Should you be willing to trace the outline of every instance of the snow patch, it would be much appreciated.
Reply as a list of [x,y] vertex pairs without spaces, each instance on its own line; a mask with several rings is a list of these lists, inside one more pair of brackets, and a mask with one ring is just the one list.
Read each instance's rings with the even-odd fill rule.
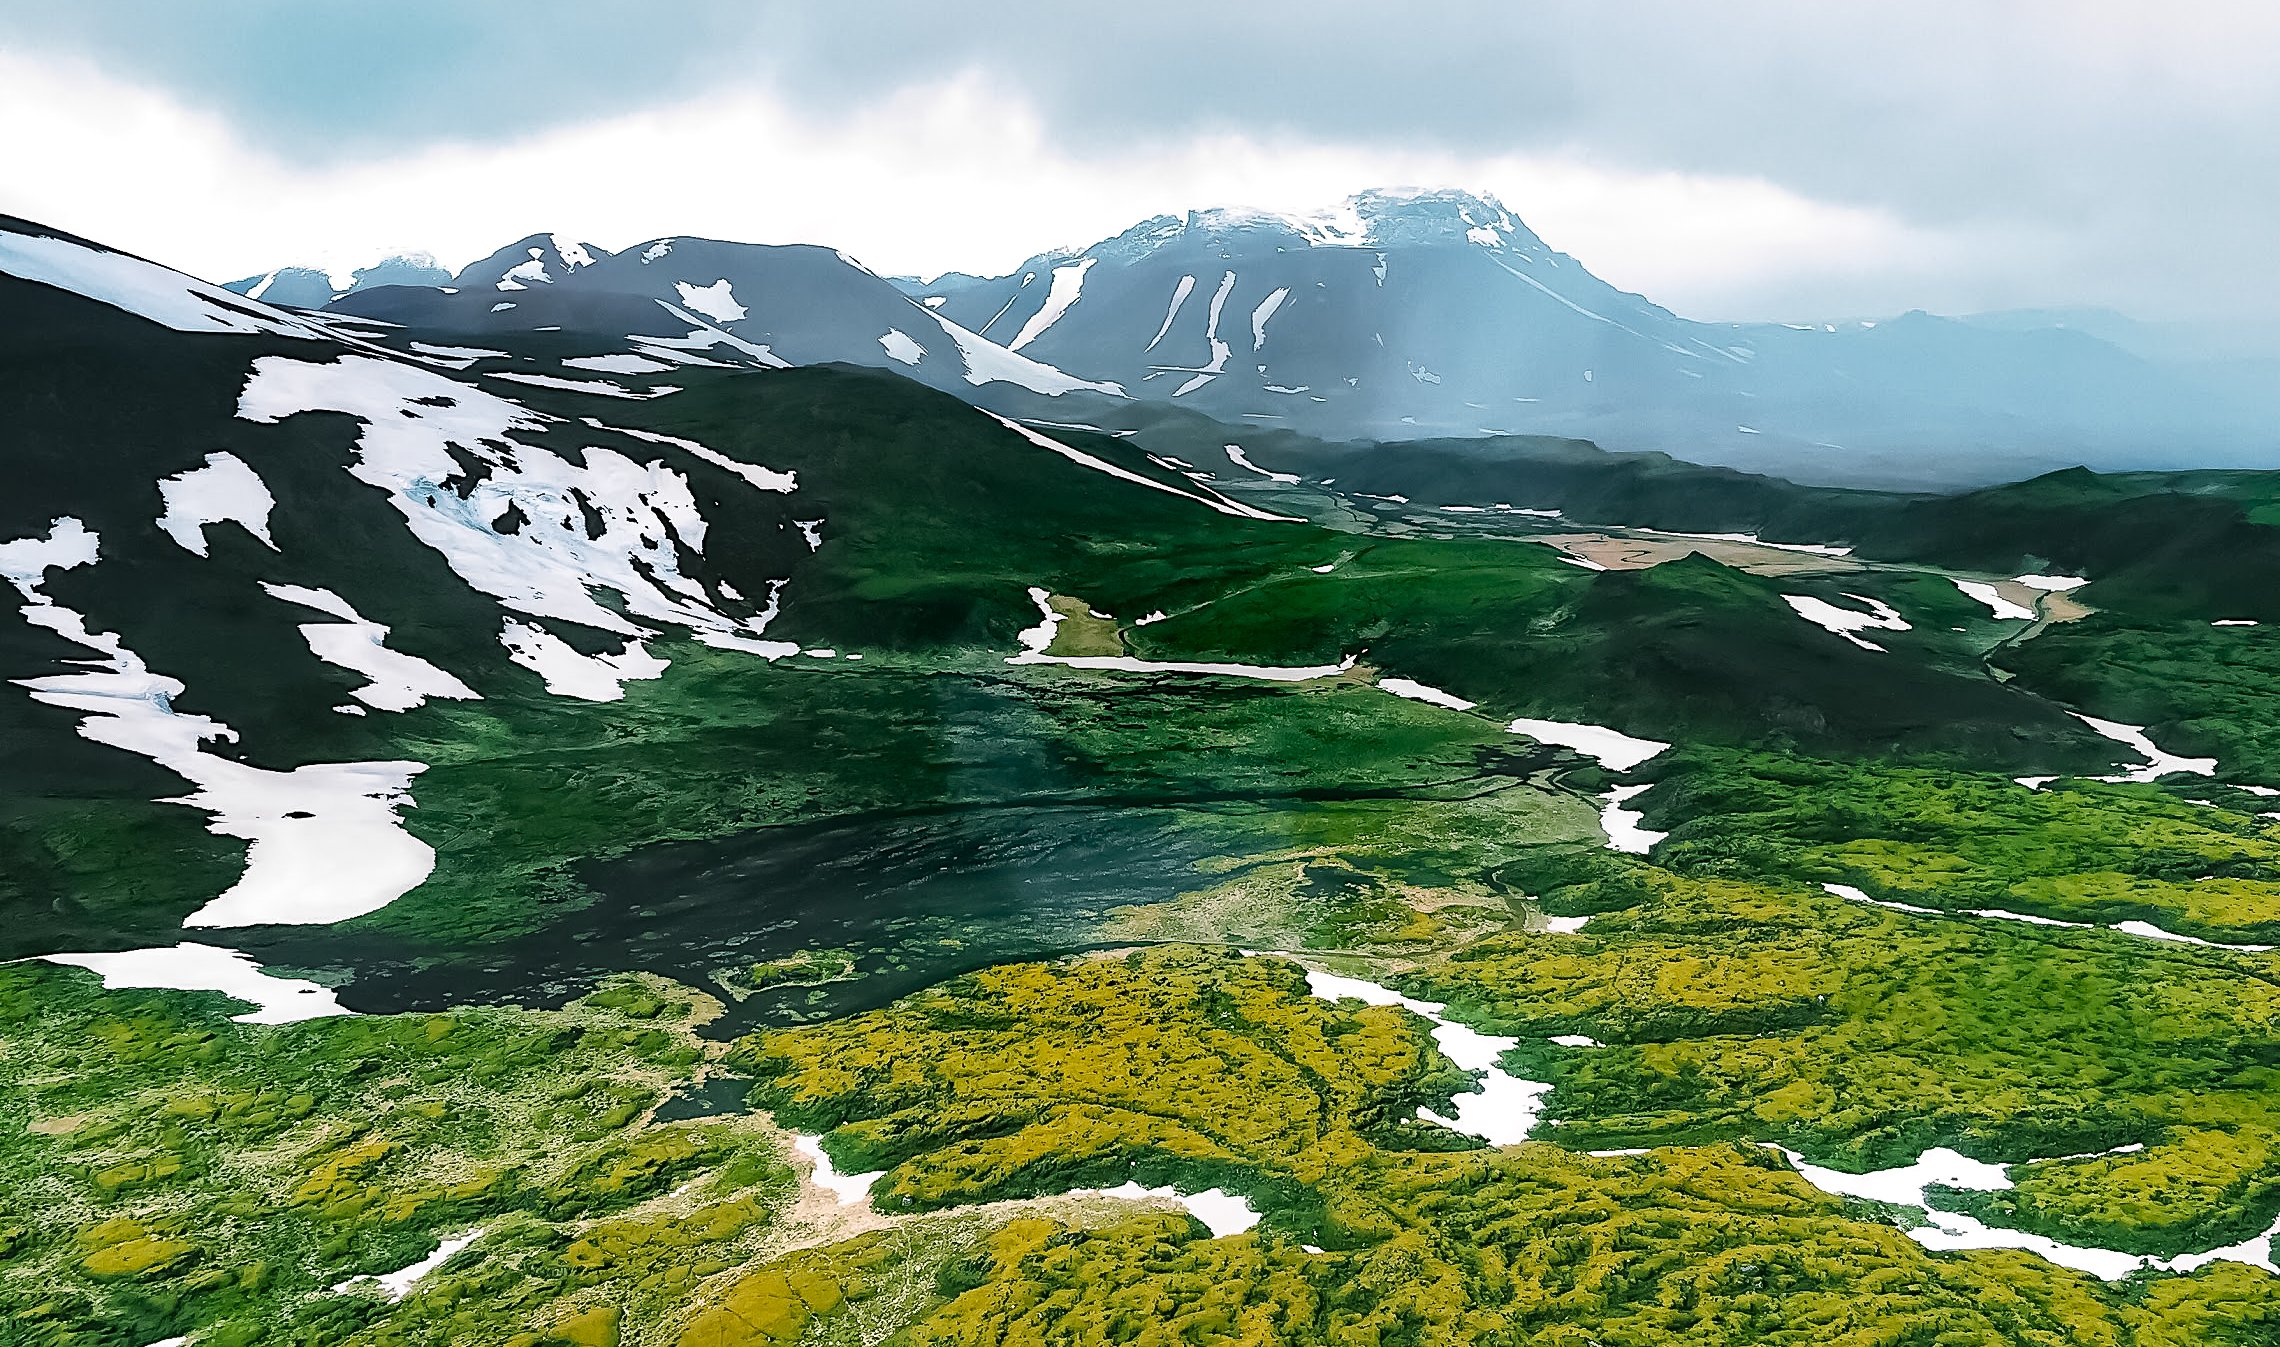
[[885,1170],[856,1174],[840,1174],[821,1145],[821,1138],[813,1135],[799,1135],[794,1138],[794,1150],[811,1161],[810,1182],[833,1195],[840,1205],[849,1205],[865,1201],[876,1181],[884,1176]]
[[566,367],[597,372],[636,376],[666,372],[674,367],[671,363],[636,354],[611,354],[598,356],[569,358],[560,362]]
[[683,337],[675,338],[635,335],[633,339],[646,345],[692,351],[724,346],[746,355],[765,368],[789,368],[791,364],[774,354],[766,345],[753,343],[705,322],[690,312],[663,299],[657,299],[657,303],[666,313],[690,325],[693,330]]
[[731,322],[741,320],[748,316],[748,310],[736,301],[730,281],[724,278],[702,287],[687,282],[676,282],[676,289],[681,298],[683,306],[718,322]]
[[366,1286],[375,1287],[389,1302],[400,1301],[409,1293],[414,1285],[472,1244],[485,1232],[480,1228],[465,1234],[442,1240],[436,1250],[427,1257],[394,1272],[385,1274],[356,1276],[332,1285],[329,1289],[334,1294],[346,1293]]
[[1229,444],[1223,447],[1231,462],[1245,469],[1279,483],[1294,484],[1300,481],[1299,475],[1275,472],[1260,467],[1251,461],[1238,445]]
[[1833,633],[1864,650],[1883,652],[1884,647],[1853,634],[1861,630],[1908,631],[1911,625],[1880,600],[1847,592],[1846,597],[1869,606],[1871,611],[1863,612],[1842,608],[1815,597],[1785,594],[1781,597],[1800,617]]
[[1379,679],[1377,686],[1397,696],[1458,711],[1469,711],[1476,707],[1476,703],[1418,682],[1397,677]]
[[303,624],[298,628],[313,653],[323,661],[360,674],[372,681],[349,695],[377,710],[399,712],[416,708],[430,698],[478,701],[479,695],[458,678],[423,659],[387,648],[385,642],[391,628],[364,619],[353,607],[330,590],[263,582],[261,587],[273,597],[332,615],[340,622]]
[[879,339],[879,343],[887,357],[909,366],[916,366],[926,353],[924,347],[899,329],[891,329]]
[[[417,539],[440,554],[467,585],[528,616],[563,620],[630,637],[653,634],[640,620],[685,625],[702,638],[746,635],[749,624],[715,610],[679,565],[682,553],[702,554],[707,526],[685,476],[660,462],[641,464],[607,447],[587,445],[580,465],[523,439],[547,424],[531,410],[483,390],[401,362],[345,355],[327,363],[260,357],[239,400],[241,418],[270,423],[304,411],[339,411],[364,421],[350,475],[385,492]],[[467,473],[451,449],[485,469],[464,495],[443,482],[464,483]],[[504,535],[490,525],[512,507],[531,523]],[[623,604],[598,603],[595,590],[614,592]]]
[[2187,1273],[2214,1261],[2236,1261],[2274,1271],[2272,1239],[2280,1232],[2280,1221],[2261,1235],[2225,1248],[2164,1259],[2099,1248],[2071,1245],[2018,1230],[1990,1226],[1970,1216],[1933,1208],[1925,1190],[1935,1186],[1971,1191],[1999,1191],[2013,1188],[2008,1166],[1977,1161],[1945,1147],[1925,1150],[1913,1164],[1856,1175],[1812,1165],[1795,1153],[1779,1147],[1806,1182],[1825,1192],[1921,1209],[1927,1222],[1905,1232],[1918,1244],[1935,1251],[2002,1248],[2029,1251],[2054,1264],[2078,1270],[2107,1281],[2117,1281],[2144,1270]]
[[966,369],[965,381],[974,387],[991,382],[1006,382],[1050,397],[1081,389],[1122,397],[1126,395],[1121,385],[1080,379],[1057,368],[1007,350],[931,311],[918,309],[934,320],[957,347]]
[[1135,1180],[1113,1188],[1073,1190],[1070,1195],[1135,1201],[1164,1200],[1176,1203],[1205,1225],[1214,1239],[1248,1231],[1258,1225],[1260,1214],[1245,1197],[1215,1187],[1192,1194],[1184,1194],[1172,1186],[1143,1187]]
[[509,358],[509,353],[493,349],[430,344],[425,342],[414,341],[408,344],[412,351],[442,358],[470,362],[485,358]]
[[513,662],[540,674],[549,693],[598,702],[623,700],[623,682],[659,678],[671,662],[650,654],[641,639],[632,639],[619,652],[585,656],[560,638],[535,625],[507,619],[500,639]]
[[1263,349],[1266,332],[1266,324],[1288,298],[1291,290],[1287,287],[1279,287],[1267,296],[1254,310],[1251,316],[1251,328],[1253,336],[1253,352]]
[[1603,798],[1605,802],[1601,814],[1601,825],[1609,848],[1627,854],[1646,855],[1657,844],[1667,838],[1667,833],[1643,828],[1643,812],[1621,807],[1630,799],[1650,789],[1651,785],[1637,784],[1613,788]]
[[542,374],[510,371],[492,372],[491,377],[534,386],[619,398],[638,399],[660,396],[678,389],[654,388],[644,391],[636,391],[606,380],[580,380]]
[[2172,773],[2214,776],[2218,761],[2214,758],[2185,758],[2162,751],[2146,736],[2144,727],[2133,726],[2074,713],[2075,717],[2101,735],[2130,747],[2147,760],[2144,765],[2117,776],[2097,779],[2114,782],[2147,783]]
[[1231,353],[1230,347],[1219,335],[1219,326],[1226,301],[1237,279],[1236,273],[1230,270],[1224,273],[1222,280],[1209,305],[1206,335],[1212,358],[1199,372],[1218,373],[1223,371]]
[[177,330],[188,332],[269,334],[319,340],[330,336],[322,327],[294,320],[282,312],[162,266],[124,254],[54,237],[33,236],[0,229],[0,272],[71,292]]
[[265,973],[258,964],[239,951],[184,941],[175,946],[100,953],[62,953],[40,956],[47,962],[84,968],[99,974],[106,989],[163,989],[218,992],[254,1006],[255,1010],[230,1017],[239,1023],[282,1024],[353,1013],[340,1006],[333,990],[307,980],[282,978]]
[[2275,946],[2264,944],[2237,944],[2213,941],[2172,932],[2142,920],[2125,920],[2107,929],[2151,940],[2245,953],[2265,953],[2274,951]]
[[2266,953],[2275,950],[2272,945],[2223,943],[2179,934],[2141,920],[2128,920],[2106,927],[1999,909],[1974,909],[1950,911],[1871,897],[1856,886],[1825,883],[1821,886],[1826,892],[1849,901],[1917,915],[1945,917],[1963,917],[2014,922],[2042,927],[2077,930],[2104,930],[2145,939],[2241,953]]
[[1957,579],[1953,582],[1962,593],[1986,605],[1996,620],[2032,620],[2035,616],[2034,611],[2002,597],[1990,583]]
[[560,234],[549,234],[549,240],[556,254],[568,269],[577,269],[592,265],[594,259],[584,246],[574,241],[566,242]]
[[204,526],[233,521],[273,551],[277,548],[268,531],[268,520],[276,501],[258,474],[238,457],[225,451],[207,454],[205,465],[160,480],[158,486],[164,506],[156,524],[186,550],[202,557],[209,555]]
[[759,489],[779,493],[790,493],[796,489],[796,473],[778,471],[759,465],[741,462],[691,440],[641,429],[607,426],[591,416],[581,421],[592,429],[603,430],[681,449],[706,462],[737,475]]
[[[1637,532],[1661,536],[1736,543],[1833,558],[1850,556],[1854,549],[1848,546],[1770,542],[1753,533],[1721,532],[1691,532],[1641,528]],[[1519,513],[1542,513],[1535,511],[1522,511]],[[1558,512],[1553,510],[1552,515],[1556,517]]]
[[1337,665],[1294,667],[1261,666],[1231,663],[1173,662],[1152,661],[1120,656],[1084,657],[1057,657],[1026,650],[1022,655],[1007,658],[1006,663],[1024,665],[1051,665],[1090,670],[1141,673],[1172,673],[1230,677],[1288,683],[1302,682],[1337,676],[1351,669],[1356,661],[1351,655]]
[[1042,614],[1040,624],[1019,633],[1017,638],[1026,652],[1041,655],[1053,642],[1059,624],[1065,618],[1051,606],[1049,592],[1039,587],[1030,587],[1027,592]]
[[513,291],[526,289],[528,283],[551,284],[552,278],[541,255],[541,249],[532,248],[528,259],[508,269],[494,285],[498,291]]
[[1038,445],[1084,466],[1120,479],[1194,501],[1220,513],[1240,518],[1279,522],[1304,522],[1291,517],[1271,514],[1227,499],[1215,493],[1198,495],[1137,474],[1066,445],[1024,425],[993,413],[985,413],[1009,429]]
[[1143,353],[1153,350],[1161,342],[1194,288],[1196,279],[1193,275],[1184,275],[1175,286],[1167,312],[1157,332],[1144,349]]
[[186,690],[181,682],[155,673],[114,634],[90,631],[82,614],[56,604],[40,591],[46,570],[94,563],[100,540],[75,519],[58,519],[46,539],[26,539],[0,545],[0,569],[26,601],[20,610],[26,620],[98,655],[71,673],[17,680],[39,702],[83,714],[77,732],[86,739],[147,757],[198,787],[194,793],[171,801],[210,813],[209,831],[250,843],[240,880],[185,919],[185,927],[329,923],[375,911],[422,882],[432,869],[433,851],[402,828],[396,810],[409,805],[409,783],[426,765],[407,761],[318,763],[287,771],[265,770],[203,751],[207,739],[235,741],[237,732],[211,718],[177,713],[171,702]]
[[1626,772],[1671,747],[1668,743],[1629,736],[1601,726],[1580,723],[1521,718],[1507,724],[1508,732],[1526,735],[1541,742],[1568,747],[1596,759],[1610,771]]

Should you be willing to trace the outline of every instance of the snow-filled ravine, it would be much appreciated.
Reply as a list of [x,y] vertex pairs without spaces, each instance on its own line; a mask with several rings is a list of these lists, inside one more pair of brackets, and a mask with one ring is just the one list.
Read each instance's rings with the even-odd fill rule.
[[2108,931],[2143,939],[2241,953],[2271,953],[2276,946],[2264,944],[2238,944],[2219,942],[2176,933],[2142,920],[2129,920],[2108,925],[2065,920],[2007,910],[1983,908],[1953,911],[1872,897],[1856,886],[1824,882],[1823,889],[1832,895],[1854,902],[1915,915],[1970,918],[2001,921],[2068,930]]
[[[1137,1201],[1158,1199],[1180,1205],[1204,1224],[1215,1238],[1247,1231],[1257,1225],[1261,1215],[1247,1198],[1216,1187],[1188,1194],[1170,1186],[1144,1187],[1134,1180],[1112,1188],[1071,1190],[1067,1196]],[[886,1171],[846,1174],[839,1173],[822,1146],[819,1135],[795,1135],[792,1148],[810,1162],[809,1183],[830,1194],[841,1206],[865,1203],[873,1187]]]
[[[2280,1234],[2280,1220],[2259,1235],[2235,1245],[2165,1259],[2094,1247],[2071,1245],[2023,1231],[1987,1225],[1973,1217],[1935,1207],[1926,1190],[1934,1186],[1967,1191],[2003,1191],[2014,1187],[2008,1171],[2031,1160],[2002,1165],[1975,1160],[1945,1147],[1926,1150],[1911,1164],[1857,1175],[1814,1165],[1793,1151],[1781,1151],[1807,1182],[1825,1192],[1920,1209],[1926,1223],[1907,1230],[1909,1237],[1930,1250],[2016,1249],[2034,1253],[2053,1263],[2112,1281],[2146,1270],[2186,1273],[2216,1261],[2234,1261],[2280,1273],[2274,1262],[2274,1238]],[[2138,1149],[2128,1146],[2113,1154]],[[2068,1156],[2055,1159],[2097,1158]]]
[[[1638,738],[1593,724],[1517,718],[1508,725],[1510,732],[1524,734],[1543,742],[1562,745],[1594,758],[1610,771],[1628,771],[1671,747],[1668,743]],[[1645,855],[1668,834],[1643,827],[1643,812],[1625,807],[1628,801],[1650,789],[1649,783],[1615,786],[1603,794],[1600,821],[1609,848],[1629,854]]]
[[1512,1076],[1499,1065],[1501,1055],[1519,1044],[1520,1039],[1488,1035],[1444,1017],[1445,1005],[1414,999],[1376,983],[1309,968],[1305,973],[1310,994],[1325,1000],[1354,999],[1370,1005],[1399,1005],[1431,1023],[1435,1045],[1459,1068],[1480,1074],[1479,1091],[1454,1096],[1452,1118],[1421,1108],[1418,1117],[1501,1147],[1528,1139],[1541,1117],[1544,1101],[1553,1088],[1550,1084]]
[[358,1276],[333,1284],[328,1290],[339,1295],[370,1287],[391,1302],[403,1299],[419,1281],[439,1268],[486,1233],[479,1228],[460,1235],[442,1240],[435,1251],[421,1260],[390,1273]]

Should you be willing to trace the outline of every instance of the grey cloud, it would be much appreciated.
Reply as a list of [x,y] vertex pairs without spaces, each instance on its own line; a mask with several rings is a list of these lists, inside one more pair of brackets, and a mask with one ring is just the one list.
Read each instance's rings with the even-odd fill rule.
[[77,51],[230,112],[260,141],[313,161],[442,139],[498,137],[748,82],[770,85],[820,116],[962,69],[1035,102],[1061,141],[1091,155],[1218,130],[1477,153],[1570,152],[1625,169],[1760,177],[1814,199],[1883,210],[1918,228],[1956,234],[1976,249],[1945,293],[2004,301],[2095,300],[2164,315],[2241,316],[2280,308],[2280,271],[2265,258],[2280,193],[2280,12],[2247,6],[2166,7],[2101,0],[1924,0],[1911,4],[1567,0],[1534,4],[1166,1],[1143,6],[996,0],[981,6],[932,2],[616,4],[392,4],[386,10],[242,1],[194,6],[138,2],[0,9],[0,34]]

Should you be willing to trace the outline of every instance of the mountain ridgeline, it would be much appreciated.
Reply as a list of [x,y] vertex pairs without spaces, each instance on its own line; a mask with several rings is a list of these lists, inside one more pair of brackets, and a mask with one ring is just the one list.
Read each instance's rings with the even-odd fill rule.
[[885,280],[831,249],[659,238],[618,253],[536,234],[471,265],[446,284],[387,263],[337,296],[306,284],[317,272],[270,273],[271,297],[463,336],[556,329],[612,338],[635,354],[687,314],[756,348],[731,359],[853,363],[889,368],[1008,413],[1108,427],[1126,425],[1136,404],[1179,405],[1231,424],[1349,441],[1549,434],[1830,484],[1952,490],[2081,464],[2108,470],[2273,465],[2280,448],[2280,372],[2126,341],[2127,322],[2078,324],[2062,314],[1949,319],[1917,311],[1873,321],[1738,323],[1695,322],[1609,284],[1546,243],[1496,200],[1463,193],[1371,191],[1314,216],[1220,209],[1154,218],[1085,249],[1041,253],[1007,276]]

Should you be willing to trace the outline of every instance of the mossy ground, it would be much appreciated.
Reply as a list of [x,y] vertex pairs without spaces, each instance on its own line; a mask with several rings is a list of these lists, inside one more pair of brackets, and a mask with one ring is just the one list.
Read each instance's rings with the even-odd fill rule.
[[2267,1277],[2231,1264],[2141,1290],[2108,1286],[2017,1253],[1931,1256],[1878,1216],[1817,1193],[1761,1146],[1716,1142],[1601,1160],[1553,1145],[1451,1150],[1448,1134],[1403,1121],[1419,1102],[1453,1085],[1417,1022],[1402,1011],[1311,999],[1294,967],[1272,960],[1168,950],[979,974],[852,1021],[761,1035],[738,1046],[737,1059],[766,1079],[760,1097],[801,1126],[834,1127],[827,1143],[846,1165],[889,1165],[876,1199],[889,1209],[940,1207],[1131,1178],[1244,1191],[1266,1216],[1254,1233],[1213,1240],[1184,1216],[1149,1217],[1085,1231],[1035,1218],[1005,1224],[943,1289],[948,1301],[905,1330],[907,1342],[1728,1343],[1882,1342],[2159,1343],[2267,1341],[2280,1295]]

